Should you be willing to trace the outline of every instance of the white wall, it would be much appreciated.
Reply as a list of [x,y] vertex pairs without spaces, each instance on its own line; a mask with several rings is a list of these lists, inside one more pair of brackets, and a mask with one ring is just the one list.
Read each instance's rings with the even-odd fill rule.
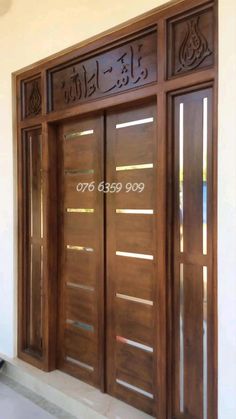
[[[11,73],[16,70],[38,60],[140,14],[165,2],[161,0],[136,0],[132,2],[121,0],[114,2],[106,0],[0,0],[0,50],[1,56],[0,75],[0,236],[0,351],[11,357],[15,352],[15,342],[14,338],[16,329],[15,314],[16,280],[13,268],[13,261],[15,261],[15,244],[16,234],[14,221],[13,200],[12,108],[11,99]],[[219,0],[220,42],[219,124],[219,269],[219,290],[219,419],[236,419],[236,413],[236,122],[236,0]]]
[[106,0],[0,0],[0,52],[1,56],[0,71],[0,201],[0,290],[1,294],[0,301],[0,351],[12,357],[15,353],[16,344],[15,340],[16,332],[16,276],[13,267],[13,260],[16,261],[16,225],[13,221],[15,213],[13,209],[13,162],[12,129],[11,73],[34,62],[112,27],[155,7],[161,4],[164,0],[136,0],[130,4],[125,0],[114,2]]

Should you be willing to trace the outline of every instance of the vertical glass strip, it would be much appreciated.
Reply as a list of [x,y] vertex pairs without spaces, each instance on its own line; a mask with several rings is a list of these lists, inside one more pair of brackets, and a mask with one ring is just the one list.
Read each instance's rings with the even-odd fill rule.
[[41,221],[40,225],[41,233],[41,239],[43,239],[44,230],[43,221],[43,166],[43,150],[42,139],[42,135],[39,136],[40,144],[40,213]]
[[208,400],[207,402],[208,397],[207,386],[208,382],[207,377],[207,371],[208,367],[207,360],[207,352],[208,347],[207,342],[207,285],[208,277],[207,279],[208,274],[207,267],[203,265],[203,419],[207,419],[207,406]]
[[40,325],[40,329],[41,343],[42,345],[43,339],[43,279],[44,261],[44,249],[42,245],[41,247],[41,268],[40,285],[40,307],[41,313],[40,320],[41,318]]
[[208,131],[208,98],[204,98],[203,101],[203,254],[207,256],[207,199],[208,195],[207,186],[207,153]]
[[184,251],[184,247],[183,226],[183,193],[184,171],[184,104],[180,102],[179,117],[179,215],[180,221],[179,219],[180,225],[180,252],[183,253]]
[[180,336],[180,360],[179,358],[180,365],[179,370],[180,368],[179,374],[180,372],[180,412],[184,414],[184,267],[182,263],[180,265],[180,316],[179,320]]
[[32,341],[33,341],[33,246],[31,243],[30,248],[30,280],[29,299],[29,303],[28,301],[29,307],[29,317],[30,315],[29,324],[29,342],[30,346]]
[[30,233],[31,239],[33,236],[33,196],[33,152],[32,141],[32,137],[30,134],[29,139],[30,146],[29,161],[29,168],[30,186]]

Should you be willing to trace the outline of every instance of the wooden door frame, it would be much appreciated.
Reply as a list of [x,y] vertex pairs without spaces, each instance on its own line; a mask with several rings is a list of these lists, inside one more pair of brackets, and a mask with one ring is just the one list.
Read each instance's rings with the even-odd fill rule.
[[[168,148],[166,140],[170,131],[170,124],[166,121],[170,114],[169,103],[171,95],[175,92],[211,84],[214,88],[214,199],[213,206],[214,210],[213,229],[214,241],[213,255],[214,309],[214,363],[215,375],[213,379],[214,403],[214,418],[217,418],[217,229],[217,130],[218,36],[218,2],[202,0],[181,0],[168,3],[101,34],[20,70],[12,74],[13,96],[13,119],[14,149],[17,155],[18,245],[18,357],[45,371],[53,371],[56,365],[56,342],[55,325],[57,320],[55,312],[57,289],[57,257],[54,249],[57,235],[57,226],[53,208],[57,201],[56,190],[55,162],[53,157],[56,152],[56,135],[55,124],[63,120],[125,103],[139,101],[153,96],[157,98],[158,118],[163,122],[158,124],[158,153],[160,157],[159,198],[158,207],[163,223],[159,226],[158,237],[166,243],[166,238],[170,238],[170,228],[166,211],[170,197],[168,193],[171,187],[167,158]],[[80,103],[65,109],[49,112],[49,93],[51,86],[48,77],[49,70],[72,60],[79,56],[92,55],[105,50],[110,44],[118,45],[126,38],[157,24],[157,82],[128,90],[122,93]],[[43,331],[44,351],[42,359],[38,359],[25,350],[24,280],[23,262],[24,254],[23,206],[22,183],[22,155],[21,142],[22,134],[27,128],[42,126],[45,168],[48,174],[44,192],[51,199],[46,201],[44,209],[45,233],[45,243],[48,255],[45,262],[44,281],[44,327]],[[211,7],[213,11],[214,33],[213,38],[214,60],[213,64],[205,67],[200,65],[190,71],[184,72],[179,76],[170,72],[170,50],[173,46],[168,36],[173,20],[177,17],[181,19]],[[171,303],[170,282],[170,274],[168,267],[169,247],[162,246],[159,250],[159,274],[162,279],[158,288],[159,300],[163,302],[159,315],[160,329],[158,339],[162,347],[160,353],[165,354],[158,361],[158,378],[161,391],[158,412],[159,419],[171,418],[170,373],[166,374],[167,364],[170,360],[171,325],[170,318]],[[25,91],[27,83],[40,77],[39,87],[41,94],[41,110],[25,118],[26,100]],[[166,412],[165,404],[166,399],[168,407]]]

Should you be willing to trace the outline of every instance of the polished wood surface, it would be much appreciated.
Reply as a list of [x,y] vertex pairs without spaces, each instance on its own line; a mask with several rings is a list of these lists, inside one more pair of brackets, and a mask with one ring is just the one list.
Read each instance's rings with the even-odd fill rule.
[[[154,361],[157,349],[154,338],[157,332],[156,313],[158,309],[157,303],[156,284],[158,280],[156,266],[157,262],[156,249],[158,240],[156,230],[157,217],[156,204],[158,193],[156,186],[156,179],[158,172],[156,153],[157,136],[156,132],[157,116],[156,102],[146,105],[116,109],[107,115],[107,179],[108,183],[121,182],[123,186],[122,192],[107,196],[107,307],[107,323],[108,327],[107,344],[107,384],[109,393],[129,402],[151,414],[155,413],[156,398],[159,392],[155,387],[157,378],[154,368]],[[144,192],[127,192],[126,185],[144,182]],[[132,358],[133,365],[143,358],[145,363],[140,363],[138,369],[128,366]],[[126,127],[118,128],[120,124],[137,122],[139,124]],[[124,256],[117,255],[116,251],[132,253]],[[130,214],[116,212],[122,210],[132,210]],[[136,282],[142,284],[142,289],[136,288]],[[153,214],[146,214],[144,210],[149,210]],[[132,213],[136,209],[140,214]],[[149,295],[149,299],[144,299],[145,295]],[[147,373],[149,378],[147,383],[146,379]],[[146,256],[152,260],[145,260]]]
[[95,99],[101,98],[155,82],[157,81],[157,50],[156,38],[157,34],[156,29],[151,28],[136,36],[122,41],[122,45],[116,46],[110,46],[109,50],[92,57],[88,56],[83,59],[79,58],[76,61],[64,63],[62,66],[51,69],[48,75],[48,82],[50,86],[51,96],[49,100],[49,111],[55,111],[68,108],[82,102],[88,102]]
[[59,327],[58,352],[58,367],[67,372],[102,389],[104,380],[102,372],[103,368],[103,337],[104,331],[103,318],[104,306],[103,295],[104,291],[103,266],[103,195],[97,191],[84,193],[77,190],[77,184],[87,182],[87,174],[91,173],[90,182],[100,183],[103,178],[103,115],[84,119],[80,121],[61,125],[58,130],[60,149],[59,165],[60,169],[59,179],[60,225],[59,237],[60,249],[59,253],[60,267],[60,298],[58,315]]
[[26,131],[23,139],[24,143],[25,175],[25,186],[24,190],[26,211],[25,214],[25,238],[28,245],[27,248],[25,263],[24,267],[25,271],[25,291],[26,305],[25,320],[26,346],[27,350],[36,354],[36,356],[42,356],[42,312],[43,308],[42,303],[43,291],[42,287],[43,275],[43,240],[42,197],[42,184],[43,180],[42,173],[42,141],[41,128]]
[[[16,122],[15,133],[18,163],[18,357],[46,371],[54,370],[59,364],[68,372],[106,391],[111,389],[116,369],[122,382],[127,382],[149,393],[154,392],[154,400],[140,394],[116,386],[116,396],[162,419],[179,418],[178,345],[178,331],[175,326],[175,314],[178,310],[178,279],[173,248],[177,236],[173,228],[177,203],[174,198],[176,171],[176,164],[173,156],[176,151],[175,108],[178,98],[209,90],[212,97],[212,154],[208,161],[213,173],[209,174],[208,207],[209,215],[208,256],[200,255],[199,250],[202,237],[199,218],[201,207],[199,165],[194,158],[199,147],[198,128],[200,114],[189,101],[189,119],[184,126],[193,142],[186,149],[186,168],[190,174],[186,191],[190,205],[186,200],[185,239],[189,252],[184,254],[186,289],[184,298],[197,300],[191,312],[185,306],[185,333],[188,337],[185,343],[186,386],[191,386],[191,370],[195,387],[200,386],[193,395],[186,389],[185,399],[186,407],[180,419],[201,418],[203,401],[202,374],[202,345],[201,274],[198,267],[205,265],[207,259],[208,277],[207,328],[209,353],[208,360],[208,404],[207,419],[217,419],[217,48],[217,1],[185,0],[171,2],[102,34],[28,67],[13,74]],[[76,168],[77,164],[91,163],[93,157],[86,140],[81,142],[82,154],[76,141],[67,149],[62,147],[63,126],[72,127],[99,118],[104,142],[99,157],[108,176],[112,169],[109,165],[115,154],[121,166],[126,164],[126,158],[131,156],[134,164],[144,161],[149,163],[151,156],[156,164],[154,179],[147,169],[129,171],[130,182],[145,182],[146,188],[142,194],[120,192],[116,197],[116,208],[156,209],[156,218],[149,214],[115,214],[108,220],[109,205],[104,207],[95,227],[91,217],[88,223],[83,222],[85,214],[65,213],[63,205],[73,208],[92,208],[96,199],[93,193],[74,194],[81,175],[63,176],[64,164]],[[90,60],[92,65],[111,51],[118,51],[144,37],[153,37],[148,49],[152,57],[152,82],[139,81],[133,88],[132,79],[124,79],[124,86],[107,95],[94,93],[81,101],[69,87],[70,101],[53,109],[53,90],[62,89],[63,94],[68,93],[67,78],[64,87],[51,82],[51,76],[59,69],[78,67]],[[32,295],[29,288],[30,276],[28,268],[30,241],[27,235],[27,209],[30,201],[24,143],[27,131],[42,131],[43,217],[44,225],[42,282],[35,281]],[[91,240],[95,240],[91,232],[103,224],[103,239],[99,241],[106,246],[107,229],[115,230],[110,240],[130,252],[155,252],[156,263],[150,268],[150,260],[113,256],[111,260],[102,255],[98,265],[88,252],[81,253],[79,262],[76,251],[65,251],[65,238],[77,246],[77,237],[81,235],[88,248]],[[103,150],[108,143],[107,128],[110,118],[120,115],[129,121],[132,113],[151,105],[156,107],[156,148],[153,156],[153,137],[147,124],[144,130],[128,127],[125,143],[117,137],[117,147],[109,158]],[[104,281],[109,285],[109,275],[102,269],[102,260],[114,271],[116,293],[130,295],[135,291],[136,298],[151,300],[155,296],[154,305],[142,310],[142,321],[138,329],[140,302],[132,302],[135,311],[130,312],[129,300],[116,301],[116,297],[109,297],[109,289],[97,288],[98,311],[82,287],[77,293],[77,288],[65,291],[65,271],[69,276],[70,282],[92,288],[99,271]],[[104,311],[109,314],[109,310],[116,312],[118,316],[109,319],[121,333],[125,331],[141,342],[151,342],[151,328],[149,323],[154,318],[153,346],[156,354],[142,352],[136,347],[130,347],[121,340],[114,341],[115,327],[111,334],[104,320]],[[75,333],[75,325],[65,322],[65,305],[73,319],[83,313],[84,324],[97,316],[97,348],[88,329]],[[95,366],[93,372],[74,363],[62,361],[66,350],[74,360],[83,359],[84,364]],[[38,251],[34,252],[33,277],[39,278]],[[108,378],[105,359],[113,358],[113,376]],[[147,68],[146,53],[141,49],[144,54],[136,69]],[[117,171],[117,179],[123,183],[128,179],[125,171]],[[93,173],[84,173],[83,178],[87,183],[94,179]],[[29,306],[38,306],[37,314],[33,311],[29,322]],[[117,74],[119,64],[127,64],[125,55],[115,66]],[[87,80],[93,93],[93,71]],[[113,349],[108,353],[104,343],[110,341]],[[39,223],[37,203],[34,207],[35,219]],[[141,365],[140,372],[132,360]],[[115,197],[107,196],[107,203]],[[41,286],[42,300],[38,295]],[[102,173],[101,180],[107,179]]]
[[[211,323],[212,297],[213,292],[212,271],[212,213],[213,209],[212,200],[213,185],[212,180],[212,149],[213,145],[212,130],[212,89],[206,89],[184,94],[174,97],[174,130],[172,146],[174,150],[174,183],[173,244],[173,320],[174,330],[173,349],[174,357],[173,362],[174,386],[174,410],[176,418],[197,418],[201,419],[213,417],[212,406],[208,398],[211,392],[213,347]],[[183,132],[180,126],[181,122],[181,105],[183,114]],[[183,161],[181,165],[181,152]],[[204,110],[204,100],[206,105]]]

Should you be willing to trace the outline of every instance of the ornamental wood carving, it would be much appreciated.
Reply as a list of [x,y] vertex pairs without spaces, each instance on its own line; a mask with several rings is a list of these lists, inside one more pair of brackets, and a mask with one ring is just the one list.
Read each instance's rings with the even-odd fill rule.
[[169,77],[190,71],[196,70],[213,64],[214,59],[213,50],[213,19],[212,10],[210,9],[203,13],[192,15],[184,19],[169,23]]
[[32,80],[22,82],[23,99],[22,108],[22,115],[23,119],[26,118],[34,117],[40,114],[41,114],[42,97],[41,88],[41,78],[37,78]]
[[79,59],[73,62],[67,63],[60,67],[50,70],[48,75],[49,83],[49,90],[51,93],[51,98],[49,106],[49,111],[55,111],[72,106],[77,103],[91,100],[114,94],[145,85],[157,81],[157,36],[156,31],[152,32],[134,39],[108,51],[91,58],[84,60]]
[[179,60],[180,66],[177,72],[180,72],[193,69],[199,66],[205,59],[207,57],[212,54],[212,51],[209,49],[207,41],[203,34],[200,30],[199,25],[199,18],[201,17],[197,16],[187,22],[187,26],[186,35],[182,44],[180,48],[179,55]]
[[[213,136],[217,129],[217,45],[217,0],[180,0],[171,2],[102,34],[43,60],[13,74],[17,120],[14,131],[17,138],[18,178],[18,330],[18,357],[45,371],[61,369],[160,419],[171,417],[178,419],[217,419],[217,302],[215,296],[217,285],[217,229],[216,206],[217,139]],[[136,193],[105,194],[83,193],[79,197],[76,191],[78,182],[121,181],[124,186],[129,182],[145,182],[144,197]],[[181,152],[184,156],[184,214],[183,229],[179,225],[179,196],[180,146],[180,128],[183,124],[185,140]],[[201,173],[207,165],[207,191]],[[183,230],[184,252],[180,252],[180,234]],[[207,214],[203,214],[203,202],[207,201]],[[115,170],[127,166],[136,170]],[[94,209],[89,215],[86,209]]]

